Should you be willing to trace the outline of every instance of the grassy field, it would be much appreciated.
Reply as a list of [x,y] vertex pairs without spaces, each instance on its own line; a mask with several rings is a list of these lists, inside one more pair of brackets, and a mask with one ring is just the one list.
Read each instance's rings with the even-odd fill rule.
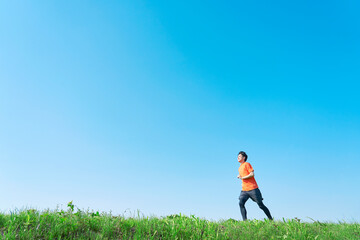
[[66,211],[57,209],[52,211],[48,210],[40,211],[32,209],[19,210],[8,214],[0,214],[0,230],[2,239],[360,239],[360,225],[347,223],[323,223],[316,221],[312,223],[304,223],[298,219],[278,221],[259,220],[255,220],[244,222],[231,219],[215,222],[193,216],[185,216],[181,214],[171,215],[164,217],[149,217],[139,216],[135,217],[113,216],[107,213],[84,211],[79,209],[75,210],[75,206],[70,202]]

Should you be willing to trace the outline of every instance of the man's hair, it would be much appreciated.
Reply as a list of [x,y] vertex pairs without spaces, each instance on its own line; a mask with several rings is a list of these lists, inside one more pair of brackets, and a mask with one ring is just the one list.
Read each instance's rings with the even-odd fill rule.
[[245,157],[245,160],[244,161],[246,162],[248,157],[246,153],[244,151],[240,151],[238,155],[240,155],[240,154]]

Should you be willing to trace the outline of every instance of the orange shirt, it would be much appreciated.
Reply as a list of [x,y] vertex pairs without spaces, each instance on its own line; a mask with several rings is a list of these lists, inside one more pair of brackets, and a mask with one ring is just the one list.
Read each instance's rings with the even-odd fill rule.
[[[249,191],[258,188],[258,186],[256,182],[254,177],[253,177],[246,179],[242,179],[242,190],[245,191]],[[241,164],[239,168],[239,173],[241,177],[244,177],[248,175],[254,170],[249,162],[245,162]]]

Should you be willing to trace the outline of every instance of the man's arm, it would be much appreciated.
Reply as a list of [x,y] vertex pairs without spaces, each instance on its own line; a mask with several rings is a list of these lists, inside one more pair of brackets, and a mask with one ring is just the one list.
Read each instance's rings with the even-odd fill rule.
[[254,177],[254,171],[253,171],[251,172],[250,173],[250,174],[241,178],[242,179],[247,179],[253,177]]

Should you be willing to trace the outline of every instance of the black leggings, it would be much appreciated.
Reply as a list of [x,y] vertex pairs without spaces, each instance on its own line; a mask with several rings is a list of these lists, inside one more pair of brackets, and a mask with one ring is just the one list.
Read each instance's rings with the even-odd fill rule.
[[268,208],[263,204],[262,200],[263,200],[260,190],[258,188],[250,191],[241,191],[241,193],[239,199],[239,204],[242,217],[244,221],[247,220],[247,212],[245,206],[246,201],[250,198],[258,204],[259,208],[263,210],[267,217],[271,220],[273,219]]

